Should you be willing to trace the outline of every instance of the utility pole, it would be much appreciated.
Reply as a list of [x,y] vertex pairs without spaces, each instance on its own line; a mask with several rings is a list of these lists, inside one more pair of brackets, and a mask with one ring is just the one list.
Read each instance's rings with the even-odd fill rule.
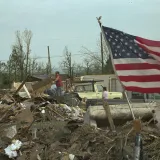
[[72,76],[72,66],[71,53],[69,55],[69,72],[71,78]]
[[[9,88],[11,88],[11,55],[9,56],[9,66],[8,66],[9,68],[8,69],[10,69],[8,70],[9,72],[8,72],[8,76],[9,76],[8,81],[9,81]],[[21,76],[22,76],[22,75]],[[22,78],[22,77],[21,77]]]
[[101,46],[101,58],[102,70],[102,75],[104,72],[104,65],[103,60],[104,62],[103,55],[103,44],[102,35],[102,31],[100,34]]
[[72,78],[74,75],[74,67],[72,65],[71,69],[72,67]]
[[47,49],[48,47],[48,62],[47,71],[50,76],[52,72],[51,62],[50,57],[50,50],[48,45]]

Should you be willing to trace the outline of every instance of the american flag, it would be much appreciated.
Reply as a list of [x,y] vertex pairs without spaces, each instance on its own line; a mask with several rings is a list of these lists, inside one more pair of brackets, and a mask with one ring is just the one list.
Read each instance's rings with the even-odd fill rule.
[[135,36],[127,34],[121,31],[106,27],[103,26],[102,29],[104,32],[105,37],[111,50],[112,54],[111,56],[114,67],[119,79],[126,90],[131,91],[143,93],[160,93],[160,41],[154,41]]

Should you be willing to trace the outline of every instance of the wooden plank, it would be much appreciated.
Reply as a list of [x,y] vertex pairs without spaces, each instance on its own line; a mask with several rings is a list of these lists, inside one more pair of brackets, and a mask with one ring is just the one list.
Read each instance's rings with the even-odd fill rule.
[[23,87],[29,98],[31,98],[31,96],[26,86],[25,85],[24,83]]
[[136,119],[134,120],[133,121],[133,128],[135,132],[136,133],[140,133],[141,131],[141,120],[140,119]]
[[103,105],[105,112],[106,110],[106,116],[107,114],[108,121],[110,125],[110,127],[112,131],[115,131],[115,127],[112,117],[110,110],[110,108],[107,102],[108,101],[103,101]]
[[26,77],[26,78],[21,84],[16,91],[14,95],[16,95],[20,90],[23,86],[27,80],[29,76]]
[[44,92],[45,90],[50,88],[53,83],[54,82],[52,78],[47,78],[47,79],[40,81],[35,84],[32,85],[33,91],[33,93],[38,94],[36,93],[40,94]]
[[52,83],[53,80],[51,78],[47,78],[47,79],[40,81],[32,85],[33,91],[35,91],[39,89],[43,86],[45,86],[51,83]]

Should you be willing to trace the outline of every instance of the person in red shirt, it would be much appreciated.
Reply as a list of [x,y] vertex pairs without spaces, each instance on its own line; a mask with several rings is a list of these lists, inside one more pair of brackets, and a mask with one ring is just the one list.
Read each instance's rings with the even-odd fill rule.
[[56,80],[55,78],[56,85],[57,89],[56,87],[57,96],[61,96],[62,94],[62,87],[63,85],[61,77],[59,72],[57,71],[55,74],[55,76]]

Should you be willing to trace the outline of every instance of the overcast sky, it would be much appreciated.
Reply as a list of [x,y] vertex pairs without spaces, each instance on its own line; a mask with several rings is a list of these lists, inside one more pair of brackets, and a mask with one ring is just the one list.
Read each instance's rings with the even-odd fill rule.
[[[50,48],[51,56],[59,55],[63,55],[64,46],[68,46],[72,53],[73,54],[78,54],[81,49],[81,46],[85,46],[93,51],[96,51],[97,47],[96,45],[99,38],[100,29],[97,23],[96,18],[98,16],[102,16],[103,25],[117,29],[121,30],[128,33],[155,40],[160,40],[160,0],[0,0],[0,60],[7,60],[11,52],[11,47],[15,40],[15,31],[18,30],[22,31],[26,28],[33,32],[32,47],[32,56],[36,55],[41,57],[47,56],[47,47],[49,44]],[[57,67],[59,62],[62,58],[60,57],[52,58],[52,62]],[[81,59],[79,54],[79,56],[74,56],[73,59],[77,61]]]

